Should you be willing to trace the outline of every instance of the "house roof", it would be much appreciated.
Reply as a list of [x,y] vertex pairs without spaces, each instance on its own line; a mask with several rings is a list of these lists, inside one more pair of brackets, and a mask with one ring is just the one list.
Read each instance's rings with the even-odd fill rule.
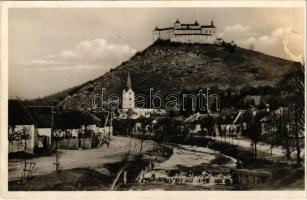
[[51,108],[49,107],[37,107],[29,106],[31,107],[27,107],[27,108],[31,114],[31,116],[35,119],[36,123],[35,124],[37,128],[50,128],[51,126]]
[[[9,125],[34,125],[38,128],[51,128],[52,124],[52,111],[51,107],[43,106],[29,106],[27,107],[23,105],[21,101],[15,100],[9,100],[8,107],[8,111]],[[60,129],[73,129],[78,128],[82,125],[90,125],[99,123],[102,120],[92,114],[85,111],[75,110],[62,110],[54,112],[53,117],[53,127]]]
[[198,123],[206,121],[209,119],[210,119],[209,122],[212,118],[216,118],[219,116],[216,114],[201,114],[198,112],[196,113],[192,115],[191,115],[182,122],[185,123]]
[[218,120],[218,123],[221,124],[234,124],[238,123],[239,119],[238,121],[237,118],[239,114],[239,112],[234,112],[226,116],[220,116]]
[[52,111],[51,107],[28,107],[28,108],[36,122],[36,126],[39,128],[51,128],[52,124],[55,129],[73,129],[80,128],[82,124],[83,125],[87,125],[96,124],[96,123],[101,121],[101,120],[92,114],[89,113],[85,111],[75,110],[66,110],[54,111],[53,116],[53,125],[52,123]]
[[287,107],[283,108],[281,107],[275,110],[273,110],[269,112],[265,112],[266,114],[262,116],[259,117],[262,117],[258,120],[262,121],[266,121],[270,120],[269,117],[274,115],[278,115],[283,114],[281,113],[285,111],[283,110],[287,111],[288,108]]
[[74,110],[65,110],[64,112],[65,116],[76,124],[79,125],[90,125],[95,124],[101,122],[101,119],[100,119],[93,114],[90,113],[86,111]]
[[258,121],[259,121],[269,114],[270,113],[264,110],[258,110],[260,111],[256,111],[256,113],[255,120]]
[[18,100],[9,100],[8,103],[8,121],[9,125],[13,126],[14,125],[31,125],[35,124],[35,120],[34,120],[29,112],[23,104]]
[[95,112],[94,115],[101,120],[98,124],[98,127],[104,127],[106,123],[106,126],[109,126],[110,124],[109,120],[110,116],[110,113],[108,117],[108,113],[106,112]]

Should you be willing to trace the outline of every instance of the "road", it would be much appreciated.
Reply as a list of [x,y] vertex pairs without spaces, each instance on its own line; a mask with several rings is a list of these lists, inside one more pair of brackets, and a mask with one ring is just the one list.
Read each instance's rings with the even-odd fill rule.
[[[285,149],[279,146],[274,146],[272,150],[272,156],[271,153],[271,145],[260,142],[257,143],[257,148],[258,158],[269,160],[273,159],[277,161],[283,161],[285,157]],[[241,139],[233,138],[227,138],[225,142],[225,138],[217,137],[205,136],[208,138],[219,142],[223,142],[236,145],[240,148],[247,150],[250,150],[251,148],[251,142],[249,139],[245,138],[239,138]]]
[[[121,161],[125,153],[129,151],[129,145],[132,152],[138,153],[140,149],[140,140],[134,138],[122,137],[117,137],[113,136],[109,148],[105,145],[99,148],[83,150],[59,150],[60,154],[60,169],[63,170],[77,168],[90,168],[94,169],[102,166],[109,163],[113,163]],[[34,175],[40,175],[52,173],[56,167],[53,164],[55,157],[53,156],[45,156],[43,157],[34,158],[28,161],[37,163],[36,164]],[[23,160],[17,159],[10,159],[8,165],[9,175],[8,173],[9,181],[20,179],[22,174],[23,166]],[[153,141],[144,141],[142,151],[143,152],[149,151],[153,149]]]

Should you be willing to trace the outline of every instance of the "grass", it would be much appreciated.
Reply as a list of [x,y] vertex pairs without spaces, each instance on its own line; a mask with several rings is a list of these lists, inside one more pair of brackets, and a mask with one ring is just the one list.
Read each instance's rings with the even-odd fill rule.
[[25,183],[19,181],[15,181],[9,182],[9,191],[66,191],[89,190],[108,190],[110,186],[111,182],[111,178],[96,171],[92,169],[86,168],[75,168],[77,169],[65,170],[59,172],[61,173],[57,174],[42,175],[33,177]]

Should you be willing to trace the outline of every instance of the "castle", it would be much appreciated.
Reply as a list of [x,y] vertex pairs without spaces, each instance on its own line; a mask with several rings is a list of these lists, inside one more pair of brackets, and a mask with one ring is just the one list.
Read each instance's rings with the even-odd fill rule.
[[181,24],[179,20],[178,20],[174,23],[174,27],[162,28],[160,28],[156,27],[153,32],[153,35],[154,41],[159,40],[157,39],[164,40],[168,40],[172,42],[187,43],[203,43],[212,44],[216,42],[217,42],[216,33],[216,28],[212,19],[210,25],[201,25],[196,21],[192,24]]

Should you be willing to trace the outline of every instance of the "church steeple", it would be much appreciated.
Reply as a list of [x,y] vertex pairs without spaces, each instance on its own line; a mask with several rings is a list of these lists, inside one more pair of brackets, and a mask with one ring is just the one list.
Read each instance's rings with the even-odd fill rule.
[[130,79],[130,74],[128,71],[127,80],[126,88],[128,89],[132,89],[131,78]]
[[130,79],[130,74],[128,71],[127,80],[126,87],[123,91],[122,98],[122,108],[125,109],[134,109],[135,105],[135,97],[134,93],[132,89],[131,78]]

